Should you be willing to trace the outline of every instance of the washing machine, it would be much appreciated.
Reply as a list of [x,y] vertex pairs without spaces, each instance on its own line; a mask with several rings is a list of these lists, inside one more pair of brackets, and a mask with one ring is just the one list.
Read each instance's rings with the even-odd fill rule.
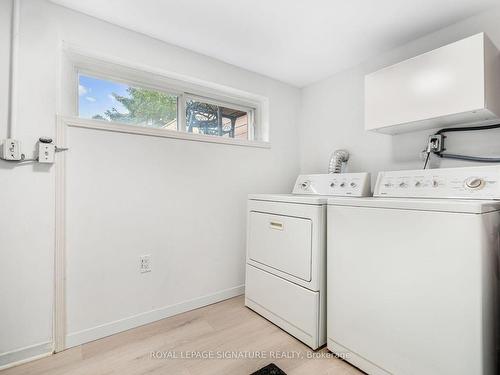
[[338,174],[302,175],[298,177],[291,194],[251,194],[248,199],[248,218],[245,305],[314,349],[326,344],[326,206],[328,197],[334,196],[351,197],[362,197],[370,194],[370,176],[366,173],[344,173]]
[[378,175],[373,198],[365,199],[328,200],[327,335],[327,348],[369,374],[428,375],[498,375],[496,340],[498,313],[498,276],[500,205],[500,166],[480,167],[384,172]]

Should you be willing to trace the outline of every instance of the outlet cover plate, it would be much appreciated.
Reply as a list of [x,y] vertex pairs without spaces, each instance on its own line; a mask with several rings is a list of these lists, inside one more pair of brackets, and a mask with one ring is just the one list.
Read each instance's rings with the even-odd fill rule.
[[5,139],[2,143],[2,153],[1,158],[5,160],[18,161],[22,160],[21,146],[19,141],[15,139]]
[[140,263],[139,268],[140,266],[140,272],[143,273],[151,272],[151,255],[143,255],[141,256],[140,257]]

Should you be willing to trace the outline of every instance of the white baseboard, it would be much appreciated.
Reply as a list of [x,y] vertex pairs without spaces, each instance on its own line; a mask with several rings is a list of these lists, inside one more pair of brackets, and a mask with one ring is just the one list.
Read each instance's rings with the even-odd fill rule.
[[66,348],[72,347],[121,332],[133,328],[175,315],[212,304],[227,299],[244,294],[244,285],[239,286],[228,289],[209,295],[182,302],[177,304],[146,312],[119,320],[108,323],[88,329],[68,334],[66,337]]
[[53,350],[52,346],[52,342],[45,342],[12,351],[3,353],[0,353],[0,370],[19,365],[20,364],[46,356],[51,354]]

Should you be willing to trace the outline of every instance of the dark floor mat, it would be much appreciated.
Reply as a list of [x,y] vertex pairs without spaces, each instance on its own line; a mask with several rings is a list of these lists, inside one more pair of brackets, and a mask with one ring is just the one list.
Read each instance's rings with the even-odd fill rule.
[[262,368],[251,374],[252,375],[285,375],[287,374],[274,364],[272,363]]

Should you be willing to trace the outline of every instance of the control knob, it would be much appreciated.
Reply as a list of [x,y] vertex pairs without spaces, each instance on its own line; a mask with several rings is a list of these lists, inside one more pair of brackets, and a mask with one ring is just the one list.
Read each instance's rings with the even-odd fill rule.
[[470,178],[468,178],[465,182],[466,187],[470,188],[471,189],[479,189],[483,187],[485,183],[483,179],[482,178],[472,177]]
[[308,189],[310,185],[310,181],[305,181],[301,183],[300,186],[303,190],[307,190]]

